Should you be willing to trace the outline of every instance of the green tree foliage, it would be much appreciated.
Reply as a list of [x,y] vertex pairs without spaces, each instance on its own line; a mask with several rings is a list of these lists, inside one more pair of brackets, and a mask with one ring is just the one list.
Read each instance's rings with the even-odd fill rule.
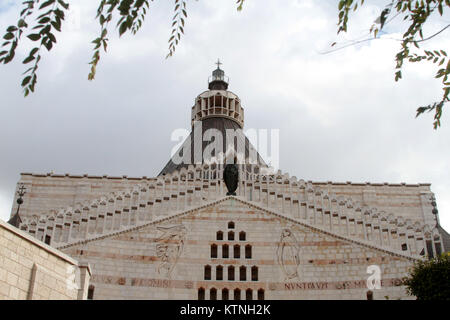
[[[450,5],[450,0],[385,0],[389,2],[369,32],[376,38],[381,30],[394,18],[402,17],[408,24],[401,41],[401,47],[395,58],[396,62],[395,82],[402,78],[402,69],[404,61],[415,62],[429,61],[437,67],[436,78],[441,79],[443,92],[442,96],[435,102],[418,108],[416,116],[425,112],[435,111],[434,122],[434,129],[440,126],[440,121],[444,105],[449,102],[450,84],[448,77],[450,72],[450,60],[445,51],[439,48],[432,50],[421,49],[422,43],[447,29],[450,24],[433,35],[424,37],[423,28],[427,21],[434,16],[443,16],[444,12]],[[27,32],[26,38],[37,45],[30,50],[28,57],[23,60],[23,64],[29,64],[22,81],[25,96],[34,91],[37,80],[37,71],[43,49],[50,51],[56,42],[55,30],[60,33],[62,22],[69,7],[69,0],[27,0],[22,2],[23,7],[16,25],[9,26],[3,38],[5,40],[0,49],[0,63],[6,64],[14,59],[16,49],[24,33]],[[106,53],[110,23],[114,21],[120,37],[128,31],[135,35],[141,27],[148,12],[151,0],[98,0],[99,4],[96,17],[99,23],[100,29],[99,36],[91,42],[94,44],[93,55],[90,64],[89,80],[94,80],[102,49]],[[167,59],[173,55],[184,33],[185,21],[187,17],[186,0],[174,0],[174,15],[172,19],[172,29],[169,39]],[[356,11],[364,4],[364,0],[338,0],[338,33],[347,31],[347,25],[351,12]],[[236,0],[237,10],[242,10],[245,0]],[[33,24],[29,25],[29,20],[33,17]]]
[[450,253],[446,253],[437,258],[429,260],[417,262],[414,266],[408,277],[404,279],[404,284],[406,285],[408,294],[416,296],[418,300],[450,300]]
[[[375,39],[380,32],[391,20],[402,18],[408,25],[402,36],[400,49],[395,58],[396,61],[395,82],[402,78],[402,69],[404,61],[415,62],[428,61],[436,65],[437,71],[434,78],[441,79],[443,92],[441,97],[437,101],[425,106],[421,106],[417,108],[416,117],[427,111],[435,111],[433,126],[436,130],[440,125],[440,121],[444,105],[449,102],[450,84],[448,77],[450,73],[450,60],[445,51],[439,48],[432,50],[421,49],[421,44],[426,41],[438,35],[445,30],[450,27],[450,23],[434,34],[425,37],[423,33],[423,28],[432,16],[443,16],[444,10],[450,8],[450,0],[391,0],[385,7],[376,21],[369,30]],[[356,11],[364,4],[364,0],[340,0],[338,5],[339,13],[338,33],[347,31],[347,25],[351,11]]]

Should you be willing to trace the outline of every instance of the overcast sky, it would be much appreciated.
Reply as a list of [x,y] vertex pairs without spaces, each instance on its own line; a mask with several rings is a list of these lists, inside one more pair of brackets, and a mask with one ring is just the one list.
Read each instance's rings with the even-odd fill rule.
[[[312,181],[328,181],[432,183],[431,189],[436,195],[442,225],[450,231],[450,109],[443,114],[441,129],[432,130],[432,114],[415,118],[415,108],[437,100],[441,95],[440,82],[433,80],[435,70],[428,64],[405,65],[401,82],[394,83],[395,55],[399,48],[400,33],[397,24],[389,25],[381,39],[327,54],[331,43],[363,38],[387,1],[369,1],[353,16],[349,34],[336,38],[337,1],[283,0],[247,0],[241,13],[236,11],[235,0],[211,0],[189,1],[185,35],[172,58],[165,60],[173,12],[173,1],[155,1],[140,32],[136,36],[126,35],[118,40],[117,31],[111,28],[108,54],[102,54],[95,82],[87,81],[93,41],[99,31],[98,23],[94,21],[98,0],[71,1],[70,15],[53,51],[44,54],[39,70],[36,92],[25,99],[20,86],[22,72],[27,68],[21,64],[31,43],[24,41],[12,63],[0,66],[0,218],[5,220],[9,217],[15,188],[20,172],[144,176],[156,176],[169,159],[171,150],[176,143],[170,140],[172,131],[179,128],[190,129],[190,112],[196,96],[207,89],[207,80],[218,57],[223,63],[222,67],[230,78],[230,89],[240,97],[245,111],[245,129],[280,129],[280,168],[292,176]],[[16,23],[19,12],[18,1],[0,0],[0,30],[4,31],[8,25]],[[426,45],[450,51],[449,30]],[[450,22],[449,15],[434,20],[424,31],[426,37]]]

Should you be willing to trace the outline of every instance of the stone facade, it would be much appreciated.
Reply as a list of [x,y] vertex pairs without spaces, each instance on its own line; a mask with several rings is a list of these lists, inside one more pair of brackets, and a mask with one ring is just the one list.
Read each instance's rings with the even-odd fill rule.
[[[93,201],[107,194],[129,190],[136,186],[148,183],[157,183],[158,178],[117,176],[103,176],[59,174],[42,174],[22,173],[17,186],[24,185],[27,189],[26,200],[21,206],[21,217],[41,216],[68,207],[75,207],[84,203]],[[433,194],[428,183],[416,184],[401,183],[397,184],[384,183],[328,182],[317,182],[309,181],[312,185],[338,197],[352,198],[353,200],[396,216],[400,216],[431,225],[435,224],[435,219],[432,213],[431,198]],[[11,215],[17,211],[17,204],[14,200]]]
[[[420,195],[427,190],[428,186],[393,186],[397,189],[393,196],[394,200],[386,203],[393,211],[403,207],[397,203],[405,204],[410,210],[408,218],[367,205],[374,202],[377,193],[372,190],[386,191],[390,186],[366,186],[371,192],[373,198],[367,199],[362,191],[361,201],[357,201],[358,195],[348,196],[348,184],[334,184],[319,185],[304,181],[280,172],[273,175],[257,174],[259,165],[252,166],[240,166],[240,182],[236,193],[239,198],[278,212],[287,218],[296,219],[309,224],[327,229],[338,235],[343,235],[365,240],[390,249],[406,251],[411,254],[434,255],[442,251],[443,243],[439,232],[426,222],[432,211],[430,203],[419,203]],[[196,208],[209,202],[223,198],[226,192],[222,178],[223,168],[219,166],[193,165],[167,175],[141,181],[124,190],[107,193],[92,201],[88,200],[75,205],[41,214],[30,215],[30,207],[34,212],[45,199],[59,201],[58,193],[44,192],[39,193],[31,187],[28,204],[28,211],[21,215],[23,221],[20,227],[40,240],[59,246],[79,240],[100,236],[111,232],[125,229],[163,217],[167,217],[190,208]],[[326,191],[334,185],[343,195]],[[49,188],[55,191],[65,189],[56,183]],[[46,180],[60,179],[62,181],[71,179],[50,177]],[[84,177],[84,183],[89,182],[89,177]],[[44,188],[41,183],[36,188]],[[89,194],[89,186],[85,194]]]
[[[147,178],[22,173],[18,185],[27,188],[20,210],[21,221],[19,229],[76,259],[89,262],[93,268],[90,293],[95,299],[366,299],[369,292],[368,278],[381,280],[371,293],[375,299],[409,299],[400,281],[415,261],[440,254],[450,240],[448,234],[435,227],[430,184],[329,182],[303,181],[280,171],[271,171],[243,133],[244,111],[239,98],[228,90],[223,70],[219,68],[214,71],[209,90],[198,96],[192,109],[192,132],[156,178]],[[236,159],[239,175],[239,183],[235,196],[228,197],[223,178],[224,165],[219,158]],[[218,139],[217,146],[227,146],[203,158],[205,150],[210,149],[204,135],[213,128],[218,137],[227,137],[228,130],[237,129],[228,141]],[[19,211],[15,200],[11,213]],[[186,162],[178,162],[181,153]]]
[[205,291],[205,299],[223,299],[223,293],[231,300],[239,289],[240,298],[289,299],[367,299],[367,267],[376,265],[381,270],[381,289],[373,289],[375,299],[384,299],[385,295],[392,299],[409,299],[401,282],[414,261],[420,258],[380,247],[363,240],[357,241],[347,237],[337,236],[329,232],[283,216],[235,197],[227,197],[207,205],[148,223],[131,229],[67,245],[59,249],[73,257],[88,260],[95,271],[90,284],[94,286],[94,299],[196,299]]
[[28,299],[35,300],[62,299],[67,300],[86,299],[91,272],[88,264],[79,263],[67,255],[53,248],[10,225],[0,220],[0,300],[21,300]]

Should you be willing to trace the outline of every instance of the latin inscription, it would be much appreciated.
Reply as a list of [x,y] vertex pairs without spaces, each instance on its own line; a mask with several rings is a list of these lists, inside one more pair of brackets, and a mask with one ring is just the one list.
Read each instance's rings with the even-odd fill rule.
[[[367,288],[367,284],[366,280],[358,280],[356,281],[332,282],[304,282],[300,283],[298,282],[284,283],[284,289],[287,290],[335,290],[350,289]],[[402,284],[401,279],[386,279],[381,281],[381,286],[383,287],[398,286]]]

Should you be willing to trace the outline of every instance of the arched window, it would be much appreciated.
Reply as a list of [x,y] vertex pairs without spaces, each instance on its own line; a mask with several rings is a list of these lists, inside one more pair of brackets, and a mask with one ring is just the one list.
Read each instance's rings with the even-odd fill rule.
[[225,243],[222,247],[222,258],[229,258],[229,246],[226,244]]
[[213,288],[211,288],[210,291],[210,300],[217,300],[217,289]]
[[234,300],[240,300],[241,298],[241,292],[239,288],[236,288],[234,291]]
[[258,268],[257,266],[253,266],[251,269],[251,275],[252,281],[258,281]]
[[211,246],[211,258],[217,258],[217,245],[213,244]]
[[93,285],[90,285],[88,289],[87,300],[93,300],[94,296],[94,292],[95,288]]
[[223,232],[222,231],[218,231],[216,235],[216,239],[219,240],[223,240]]
[[228,234],[228,240],[233,241],[234,239],[234,232],[233,231],[229,231]]
[[228,280],[230,281],[234,281],[235,279],[235,270],[234,266],[229,266],[228,269]]
[[264,289],[259,289],[257,292],[257,296],[258,300],[264,300]]
[[223,280],[223,267],[219,265],[219,266],[216,267],[216,280]]
[[228,229],[234,229],[235,227],[234,221],[233,223],[232,221],[228,223]]
[[246,245],[245,248],[245,258],[247,259],[251,259],[252,257],[252,249],[251,245]]
[[253,293],[252,289],[247,289],[246,292],[246,300],[251,300],[253,299],[252,295],[253,297]]
[[245,266],[241,266],[239,269],[240,277],[240,281],[246,281],[246,268]]
[[373,293],[370,289],[368,292],[367,290],[366,297],[367,295],[367,300],[373,300]]
[[227,288],[223,288],[225,289],[222,289],[222,300],[229,300],[229,290]]
[[204,280],[211,280],[211,266],[207,265],[206,265],[204,269]]
[[205,300],[205,289],[203,288],[199,288],[198,291],[198,300]]
[[246,233],[243,231],[242,230],[239,234],[239,240],[242,241],[246,241]]
[[234,248],[234,257],[235,259],[239,259],[240,257],[240,247],[239,245],[235,245]]

